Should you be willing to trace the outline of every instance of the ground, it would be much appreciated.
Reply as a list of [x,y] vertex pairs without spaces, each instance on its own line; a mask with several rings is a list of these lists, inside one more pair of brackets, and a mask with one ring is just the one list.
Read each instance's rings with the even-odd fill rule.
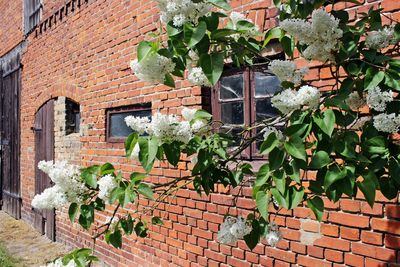
[[[0,210],[0,242],[8,251],[10,255],[18,261],[13,265],[16,267],[31,267],[40,266],[53,259],[63,255],[69,251],[64,245],[58,243],[52,242],[44,236],[40,235],[36,230],[22,220],[16,220]],[[0,246],[0,261],[2,254]]]

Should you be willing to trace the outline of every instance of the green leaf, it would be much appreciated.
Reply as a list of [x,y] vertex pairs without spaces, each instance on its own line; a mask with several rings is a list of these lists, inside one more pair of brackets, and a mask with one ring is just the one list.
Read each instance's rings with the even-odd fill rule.
[[270,174],[269,163],[262,165],[259,170],[257,174],[256,180],[255,182],[255,186],[261,186],[265,184],[268,180],[270,178]]
[[330,137],[331,137],[332,134],[334,129],[335,123],[335,115],[333,110],[329,109],[321,113],[319,116],[316,114],[313,115],[313,119],[314,121],[320,129]]
[[122,219],[119,221],[121,226],[124,231],[126,235],[131,235],[133,231],[133,225],[134,221],[129,213],[128,216],[126,219]]
[[127,137],[127,138],[125,142],[125,147],[126,157],[129,158],[130,158],[132,152],[135,146],[138,141],[139,135],[138,137],[138,133],[134,132]]
[[256,204],[257,208],[261,215],[265,220],[268,220],[268,211],[269,197],[267,193],[263,191],[259,191],[256,195]]
[[150,186],[144,183],[140,183],[142,184],[139,184],[138,188],[138,192],[148,198],[152,200],[154,199],[153,194],[154,196],[154,193]]
[[138,60],[139,62],[144,58],[151,52],[153,48],[151,44],[147,41],[143,41],[139,43],[137,52],[138,56]]
[[116,230],[115,232],[109,235],[109,243],[110,243],[116,248],[121,248],[122,246],[122,235],[120,230]]
[[294,40],[291,38],[287,36],[285,36],[281,38],[280,42],[284,51],[289,57],[293,57],[293,52],[295,47],[294,44]]
[[146,175],[141,173],[135,172],[133,172],[132,174],[131,172],[130,179],[133,184],[137,184],[143,180],[146,176]]
[[289,203],[288,194],[282,195],[277,188],[273,188],[272,187],[271,192],[275,200],[279,203],[280,207],[282,207],[288,209],[289,207]]
[[224,29],[218,29],[214,30],[211,34],[211,39],[214,40],[224,39],[228,36],[230,36],[234,34],[236,34],[239,32],[236,30],[230,29],[226,29],[226,28]]
[[328,170],[325,176],[324,183],[324,187],[326,191],[327,191],[332,184],[346,177],[347,172],[345,169],[341,170],[340,168],[335,165],[330,169]]
[[226,0],[207,0],[207,2],[212,4],[217,7],[227,11],[231,10],[231,7]]
[[204,73],[212,85],[216,84],[220,78],[222,74],[224,65],[224,57],[223,53],[213,53],[211,54],[205,54],[201,55],[199,62],[200,65]]
[[258,221],[254,219],[253,219],[251,223],[252,225],[252,230],[249,235],[244,236],[244,239],[246,243],[250,250],[254,249],[257,245],[259,241],[260,237],[260,225]]
[[292,156],[298,159],[300,159],[304,161],[307,161],[307,157],[304,144],[300,138],[291,138],[290,140],[284,143],[284,146],[287,152]]
[[173,37],[177,35],[183,31],[182,28],[178,27],[176,27],[174,26],[172,21],[170,21],[167,25],[167,32],[169,37]]
[[94,165],[87,168],[82,169],[81,172],[81,179],[89,186],[94,189],[98,188],[97,187],[97,175],[99,174],[100,166],[96,165]]
[[289,209],[293,209],[295,208],[302,202],[304,194],[304,188],[300,187],[302,188],[297,189],[293,186],[289,188],[289,198],[290,202],[289,205]]
[[271,133],[273,134],[269,134],[267,138],[261,145],[260,149],[260,153],[265,155],[271,152],[279,143],[279,141],[276,136],[275,133]]
[[164,152],[168,161],[171,165],[176,166],[178,163],[180,159],[181,152],[180,148],[180,144],[177,142],[173,142],[169,144],[165,143],[163,145]]
[[361,182],[358,181],[357,184],[361,191],[364,195],[367,201],[371,208],[373,207],[375,199],[376,190],[376,186],[373,180],[371,179],[367,179],[363,178],[365,179]]
[[377,136],[370,139],[363,143],[363,146],[366,151],[371,154],[385,154],[389,151],[388,150],[386,147],[386,141],[384,137],[382,136]]
[[285,157],[285,152],[278,148],[274,148],[269,154],[268,160],[269,160],[270,169],[273,170],[279,169],[282,165],[284,161]]
[[212,115],[208,112],[204,110],[200,109],[195,112],[194,119],[201,119],[210,120],[212,117]]
[[68,213],[70,221],[73,222],[74,222],[79,210],[79,207],[77,203],[71,203],[69,207]]
[[310,167],[314,169],[319,169],[327,165],[331,162],[331,160],[328,153],[324,151],[317,151],[313,156],[310,165]]
[[147,229],[143,222],[139,221],[135,226],[134,229],[137,236],[142,237],[146,237],[147,235]]
[[110,163],[106,163],[102,165],[100,169],[100,175],[103,176],[105,175],[114,173],[115,169],[113,165]]
[[185,23],[184,28],[184,39],[187,44],[189,48],[193,48],[197,43],[199,43],[205,34],[207,29],[207,25],[204,21],[200,21],[196,27],[191,26],[189,23]]
[[282,30],[280,28],[276,27],[276,28],[269,29],[266,33],[264,38],[263,47],[266,47],[271,40],[275,39],[279,39],[282,35]]
[[167,73],[164,78],[164,85],[174,88],[175,88],[175,82],[171,74]]
[[315,198],[309,199],[307,200],[307,204],[310,209],[312,210],[316,217],[318,221],[322,221],[322,218],[324,210],[324,203],[322,199],[318,196],[313,197]]
[[94,207],[90,205],[81,205],[81,213],[78,220],[80,225],[85,229],[89,229],[91,225],[94,221]]
[[155,216],[153,217],[152,218],[152,224],[155,225],[163,225],[163,222],[160,217]]
[[394,199],[398,197],[398,188],[396,185],[395,181],[393,179],[385,178],[387,177],[383,177],[379,179],[380,189],[383,195],[389,200]]
[[364,82],[364,86],[365,90],[368,90],[374,88],[380,84],[384,78],[385,77],[385,73],[382,71],[375,72],[377,71],[371,67],[372,68],[368,68],[365,77]]

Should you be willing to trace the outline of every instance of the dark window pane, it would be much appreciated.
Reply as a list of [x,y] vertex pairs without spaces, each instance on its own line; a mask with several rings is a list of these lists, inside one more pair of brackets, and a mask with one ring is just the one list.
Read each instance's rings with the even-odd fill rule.
[[221,103],[221,119],[223,123],[228,124],[243,124],[244,122],[244,109],[243,102],[230,102],[228,103]]
[[78,133],[80,129],[80,109],[79,104],[76,103],[68,99],[66,99],[66,123],[65,127],[67,135],[73,133]]
[[280,82],[278,78],[274,76],[259,72],[255,72],[255,96],[271,96],[275,94],[277,92],[281,90],[280,86]]
[[231,99],[242,98],[243,96],[244,81],[243,76],[242,74],[239,75],[229,76],[221,78],[220,99]]
[[270,98],[267,98],[263,99],[257,99],[256,102],[256,121],[261,121],[266,119],[269,118],[278,116],[278,112],[271,104],[271,100]]
[[147,117],[151,117],[151,110],[144,110],[140,111],[131,111],[127,112],[115,113],[110,114],[110,131],[109,136],[112,137],[126,137],[131,133],[133,132],[131,128],[127,126],[124,120],[126,116]]

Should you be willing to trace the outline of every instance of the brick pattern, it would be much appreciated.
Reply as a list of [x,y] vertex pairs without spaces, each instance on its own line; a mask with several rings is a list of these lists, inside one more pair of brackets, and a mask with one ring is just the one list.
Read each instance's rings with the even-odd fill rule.
[[[56,142],[56,158],[76,157],[83,166],[109,161],[126,174],[133,171],[143,171],[136,164],[126,161],[122,144],[105,142],[105,108],[148,102],[152,102],[153,109],[172,114],[179,113],[183,106],[200,107],[204,98],[201,89],[183,80],[177,81],[177,87],[173,90],[161,85],[149,85],[137,80],[129,68],[129,61],[135,58],[136,45],[143,40],[152,38],[146,34],[157,31],[158,23],[157,7],[153,0],[90,0],[85,6],[68,15],[39,35],[29,35],[28,46],[22,58],[23,62],[21,108],[21,168],[23,208],[23,220],[32,221],[32,216],[30,203],[34,193],[34,142],[33,133],[30,129],[34,121],[34,116],[39,107],[49,99],[68,97],[79,103],[81,108],[81,120],[80,150],[70,155],[65,155],[65,136],[58,136]],[[164,225],[152,226],[148,238],[138,239],[134,235],[124,239],[123,250],[116,250],[99,240],[96,245],[97,254],[111,266],[291,266],[304,266],[394,266],[400,263],[400,213],[397,201],[387,201],[379,193],[374,208],[370,208],[360,193],[355,200],[344,199],[334,204],[325,199],[326,213],[321,224],[317,223],[311,212],[303,206],[291,211],[270,209],[272,218],[280,226],[284,238],[274,249],[261,243],[251,252],[242,240],[233,245],[223,245],[216,242],[216,235],[225,214],[246,216],[254,206],[251,196],[251,189],[246,187],[241,190],[220,188],[209,196],[199,196],[190,188],[178,190],[175,198],[164,202],[155,213],[165,219]],[[249,11],[249,16],[265,29],[276,25],[277,10],[272,4],[272,0],[233,0],[232,5],[236,11]],[[57,210],[57,240],[75,246],[91,246],[90,234],[68,220],[67,210]],[[359,0],[363,6],[357,7],[352,4],[337,3],[337,8],[349,8],[352,18],[374,6],[383,8],[386,15],[396,19],[400,19],[400,2],[396,0]],[[165,163],[157,162],[148,181],[154,183],[165,182],[172,178],[187,175],[191,163],[181,162],[176,169]],[[314,85],[330,91],[332,82],[329,78],[330,69],[322,68],[318,63],[312,62],[308,78]],[[44,10],[57,10],[65,1],[44,0]],[[10,10],[12,1],[0,0],[0,6],[15,17],[18,7]],[[0,27],[0,40],[9,40],[12,31],[7,32],[4,23]],[[104,222],[112,210],[108,210],[103,214],[96,215],[96,222]],[[235,206],[231,194],[240,194]],[[299,68],[307,63],[302,60],[298,60]],[[141,199],[140,204],[147,205],[147,201]],[[1,46],[0,51],[12,46]]]
[[1,12],[0,21],[0,57],[4,56],[8,52],[14,47],[20,43],[23,39],[23,1],[14,1],[0,0],[0,8]]

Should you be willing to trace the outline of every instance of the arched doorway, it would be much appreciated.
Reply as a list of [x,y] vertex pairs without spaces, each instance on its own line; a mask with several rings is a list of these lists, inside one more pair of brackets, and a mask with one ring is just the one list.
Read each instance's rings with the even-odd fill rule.
[[[50,160],[54,160],[54,100],[52,99],[42,105],[36,114],[35,119],[34,131],[35,135],[35,194],[42,193],[44,190],[52,185],[49,177],[37,167],[38,163],[43,160],[49,161]],[[55,210],[34,210],[34,226],[38,231],[47,236],[50,240],[55,240]]]

